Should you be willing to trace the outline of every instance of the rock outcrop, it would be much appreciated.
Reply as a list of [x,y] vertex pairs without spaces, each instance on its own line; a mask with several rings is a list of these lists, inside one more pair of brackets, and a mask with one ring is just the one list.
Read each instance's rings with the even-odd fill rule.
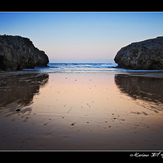
[[49,62],[48,56],[44,53],[46,52],[40,50],[36,48],[30,40],[30,39],[19,36],[1,35],[0,36],[0,70],[21,70],[25,68],[33,68],[37,66],[47,66],[47,65]]
[[148,70],[154,70],[163,69],[163,37],[158,37],[156,38],[147,40],[139,42],[133,43],[120,49],[117,53],[114,59],[115,62],[118,63],[118,67],[141,70],[141,69]]

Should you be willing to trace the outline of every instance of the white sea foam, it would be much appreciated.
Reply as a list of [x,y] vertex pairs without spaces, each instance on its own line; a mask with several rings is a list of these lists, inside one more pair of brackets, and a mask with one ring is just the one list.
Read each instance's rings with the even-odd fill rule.
[[145,72],[143,73],[150,72],[163,72],[163,70],[136,70],[120,68],[117,68],[117,64],[115,63],[49,63],[48,66],[50,67],[35,67],[35,69],[23,69],[29,71],[29,70],[34,71],[38,71],[50,73],[48,72],[110,72],[108,71],[117,72],[123,72],[127,73],[138,72]]

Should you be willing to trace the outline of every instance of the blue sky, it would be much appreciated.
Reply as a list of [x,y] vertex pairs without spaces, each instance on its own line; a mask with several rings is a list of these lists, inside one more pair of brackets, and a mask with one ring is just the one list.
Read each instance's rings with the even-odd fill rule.
[[111,62],[118,51],[122,47],[134,42],[140,41],[151,38],[154,38],[158,36],[163,36],[163,12],[0,12],[0,34],[17,35],[30,38],[34,45],[41,50],[44,50],[49,57],[51,62]]

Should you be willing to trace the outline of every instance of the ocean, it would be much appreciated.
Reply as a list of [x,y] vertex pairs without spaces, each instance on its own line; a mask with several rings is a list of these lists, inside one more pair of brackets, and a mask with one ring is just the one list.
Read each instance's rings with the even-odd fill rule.
[[163,71],[163,70],[134,70],[122,68],[117,68],[118,64],[114,63],[49,63],[48,66],[50,67],[35,67],[35,69],[25,69],[23,70],[39,71],[49,73],[56,72],[60,73],[58,72],[112,72],[110,71],[115,72],[154,72]]
[[117,64],[113,63],[49,63],[48,66],[50,66],[45,68],[37,67],[36,66],[35,70],[39,70],[51,72],[91,72],[108,71],[115,71]]

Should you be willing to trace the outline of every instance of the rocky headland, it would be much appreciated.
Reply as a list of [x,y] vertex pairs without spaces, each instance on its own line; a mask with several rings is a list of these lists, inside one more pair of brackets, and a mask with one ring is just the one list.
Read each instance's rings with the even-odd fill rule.
[[37,66],[47,66],[47,65],[49,62],[48,56],[46,55],[44,51],[42,51],[35,47],[30,39],[19,36],[1,35],[0,36],[0,70],[21,70],[25,68],[33,68]]
[[117,53],[114,59],[114,60],[118,65],[118,67],[130,69],[143,70],[156,70],[163,69],[163,37],[157,37],[157,38],[145,40],[145,41],[138,42],[132,43],[120,49]]

